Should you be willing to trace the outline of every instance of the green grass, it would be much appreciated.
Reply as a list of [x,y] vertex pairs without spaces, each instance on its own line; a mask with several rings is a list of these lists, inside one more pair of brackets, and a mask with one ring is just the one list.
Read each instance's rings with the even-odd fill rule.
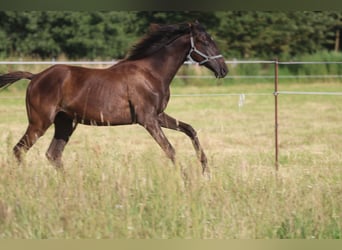
[[[182,238],[197,239],[272,238],[336,239],[342,237],[342,105],[342,96],[279,96],[279,120],[280,164],[278,173],[274,167],[274,101],[272,84],[226,84],[219,86],[212,80],[213,86],[174,86],[171,92],[175,94],[204,93],[270,93],[266,96],[247,95],[243,107],[238,106],[239,96],[172,97],[167,110],[169,114],[194,126],[208,158],[212,176],[210,180],[201,175],[201,168],[189,139],[184,135],[174,131],[165,131],[177,152],[177,165],[172,165],[158,146],[143,128],[138,126],[104,127],[93,127],[79,126],[72,137],[64,153],[65,174],[57,173],[44,157],[53,133],[52,128],[40,139],[28,153],[23,164],[18,166],[12,156],[12,148],[26,130],[26,114],[24,104],[24,91],[12,88],[0,93],[0,238],[26,238],[33,239],[56,238],[112,238],[147,239]],[[340,91],[341,83],[287,84],[280,85],[280,90]]]

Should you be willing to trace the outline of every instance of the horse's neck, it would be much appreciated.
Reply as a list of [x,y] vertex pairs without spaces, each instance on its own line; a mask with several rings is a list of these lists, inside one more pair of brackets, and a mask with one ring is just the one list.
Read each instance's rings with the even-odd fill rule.
[[186,35],[181,37],[180,37],[167,46],[166,46],[147,59],[150,63],[152,70],[155,74],[159,74],[164,80],[165,84],[169,84],[179,69],[183,64],[187,54],[190,48],[190,38]]
[[[190,49],[190,39],[189,35],[185,35],[180,37],[175,40],[170,44],[162,48],[150,56],[139,60],[141,65],[145,68],[149,69],[149,73],[155,76],[155,78],[161,80],[165,88],[168,88],[173,78],[179,69],[183,64],[187,54]],[[115,69],[123,64],[130,63],[130,61],[123,60],[115,64],[108,69]]]

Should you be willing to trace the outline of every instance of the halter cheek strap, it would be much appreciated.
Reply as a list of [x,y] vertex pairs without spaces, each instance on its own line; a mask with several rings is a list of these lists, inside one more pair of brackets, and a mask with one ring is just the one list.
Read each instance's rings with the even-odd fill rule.
[[[192,63],[199,63],[197,64],[202,65],[210,60],[212,60],[223,57],[221,54],[213,56],[209,56],[203,53],[196,48],[194,44],[194,40],[192,35],[191,33],[190,38],[191,47],[187,56],[187,59]],[[193,59],[191,55],[193,52],[198,54],[199,55],[204,58],[202,61],[198,62]]]

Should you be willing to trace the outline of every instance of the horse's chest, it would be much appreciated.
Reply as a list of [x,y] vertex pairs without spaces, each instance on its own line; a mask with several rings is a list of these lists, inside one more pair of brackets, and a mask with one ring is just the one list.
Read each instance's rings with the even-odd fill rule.
[[163,96],[160,107],[161,108],[160,112],[163,112],[167,106],[169,101],[170,95],[170,93],[169,90],[167,94]]

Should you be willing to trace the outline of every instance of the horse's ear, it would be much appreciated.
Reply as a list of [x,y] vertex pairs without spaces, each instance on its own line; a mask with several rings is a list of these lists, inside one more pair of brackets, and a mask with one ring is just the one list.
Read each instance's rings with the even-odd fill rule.
[[152,32],[153,32],[159,29],[160,27],[160,25],[155,23],[151,23],[149,27],[149,31]]
[[195,22],[189,23],[188,24],[190,28],[190,30],[192,30],[198,26],[199,25],[200,25],[199,21],[197,20],[193,21]]
[[196,27],[201,24],[198,22],[200,21],[196,20],[194,22],[189,25],[192,27]]

